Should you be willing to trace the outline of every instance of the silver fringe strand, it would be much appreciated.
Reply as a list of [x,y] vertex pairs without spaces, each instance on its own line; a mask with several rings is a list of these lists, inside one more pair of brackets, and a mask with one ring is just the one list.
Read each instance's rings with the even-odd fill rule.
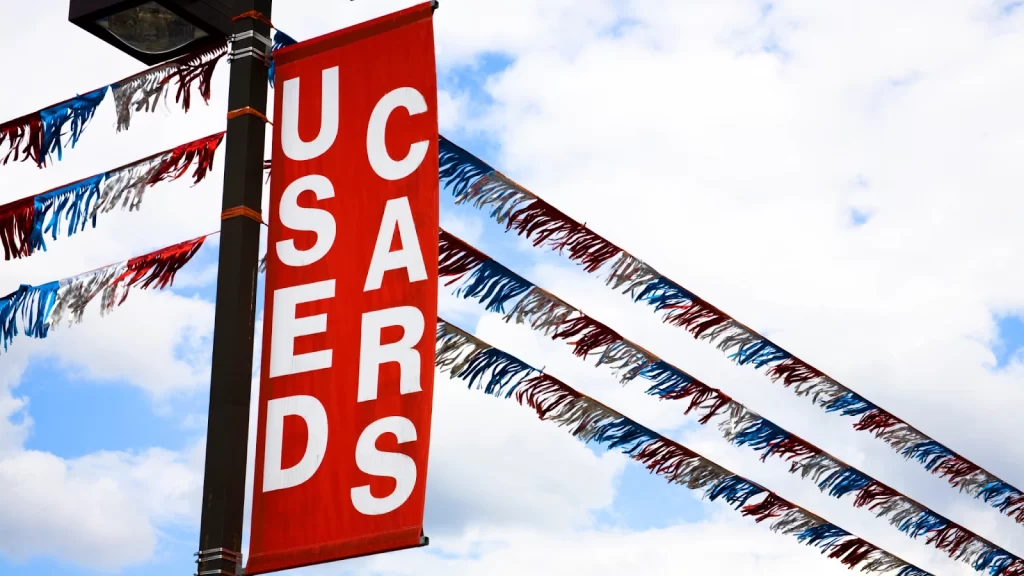
[[656,271],[642,261],[623,251],[613,265],[606,282],[612,289],[617,290],[624,286],[623,294],[632,293],[660,277]]
[[103,213],[108,213],[119,207],[123,210],[134,211],[140,207],[148,181],[159,169],[170,153],[166,153],[161,155],[129,166],[107,175],[102,184],[100,197],[93,209],[91,216]]
[[104,304],[101,308],[101,314],[111,307],[116,297],[116,287],[112,283],[125,269],[124,265],[114,265],[62,281],[49,320],[51,328],[57,328],[66,319],[69,326],[81,322],[86,307],[98,296],[102,294],[101,300]]
[[468,189],[466,194],[456,199],[456,204],[471,203],[475,207],[479,209],[486,207],[492,212],[492,217],[500,224],[505,224],[511,215],[523,204],[534,201],[537,197],[512,181],[499,172],[494,171],[481,178]]
[[514,319],[517,324],[527,323],[534,330],[549,336],[577,310],[558,298],[534,286],[527,292],[504,318],[506,322]]
[[448,371],[455,377],[461,372],[472,357],[481,351],[486,350],[489,346],[471,335],[446,322],[438,323],[437,346],[435,356],[435,365],[443,372]]

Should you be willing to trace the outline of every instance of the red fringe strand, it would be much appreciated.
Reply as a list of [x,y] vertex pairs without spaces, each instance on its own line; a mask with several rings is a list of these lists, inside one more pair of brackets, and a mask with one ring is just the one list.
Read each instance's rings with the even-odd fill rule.
[[876,408],[864,414],[858,422],[854,426],[855,430],[864,431],[876,434],[883,432],[903,423],[900,419],[889,413],[877,408]]
[[32,114],[16,119],[0,126],[0,147],[6,142],[9,147],[8,151],[0,160],[0,164],[5,165],[12,160],[16,162],[31,159],[41,168],[45,163],[45,157],[43,153],[43,128],[40,116],[37,112]]
[[6,260],[16,259],[26,257],[31,254],[31,237],[35,216],[35,200],[33,196],[0,207],[0,240],[3,246]]
[[841,559],[841,563],[852,569],[861,562],[869,555],[878,549],[869,543],[859,538],[854,538],[835,545],[829,555],[829,558],[836,559]]
[[485,255],[456,237],[441,229],[439,236],[439,252],[438,273],[440,277],[452,277],[445,285],[450,285],[458,281],[466,274],[473,271],[489,258]]
[[149,254],[134,258],[128,261],[126,270],[111,283],[124,289],[117,305],[121,305],[126,300],[130,288],[135,287],[142,289],[147,289],[152,286],[157,289],[163,289],[173,284],[174,277],[179,270],[188,263],[199,250],[203,244],[205,237],[201,237],[174,245]]
[[930,534],[925,542],[929,545],[934,545],[938,550],[946,552],[951,557],[955,557],[966,544],[972,539],[973,534],[954,523],[950,522],[945,527]]
[[517,401],[522,405],[528,406],[536,411],[541,420],[545,420],[553,412],[567,403],[580,398],[579,394],[572,390],[556,379],[547,374],[542,374],[532,377],[520,384],[515,395]]
[[870,511],[879,506],[884,504],[899,496],[899,493],[893,489],[876,481],[872,481],[856,494],[857,496],[854,502],[854,506],[858,508],[867,506]]
[[203,180],[212,167],[216,151],[224,137],[224,132],[181,145],[173,149],[168,157],[146,183],[152,185],[162,181],[168,181],[175,180],[183,176],[195,161],[196,166],[192,176],[195,184]]
[[587,316],[580,316],[569,320],[560,325],[552,338],[563,340],[578,337],[578,339],[569,343],[574,346],[573,355],[584,358],[597,350],[623,340],[620,335],[605,325]]
[[821,372],[793,356],[780,363],[773,366],[767,371],[767,375],[775,382],[781,381],[782,385],[789,387],[795,384],[805,383],[823,376]]
[[784,500],[770,491],[765,498],[758,503],[744,506],[741,511],[743,516],[747,516],[754,517],[756,524],[772,518],[779,517],[795,508],[794,505]]

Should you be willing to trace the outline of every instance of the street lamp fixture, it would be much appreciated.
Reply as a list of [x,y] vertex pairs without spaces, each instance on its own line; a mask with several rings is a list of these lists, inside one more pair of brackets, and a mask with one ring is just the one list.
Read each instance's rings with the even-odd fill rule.
[[246,214],[259,212],[262,202],[264,151],[272,0],[69,0],[69,21],[149,66],[232,39],[227,59],[230,63],[221,229],[212,352],[210,396],[199,542],[196,574],[235,576],[243,567],[241,548],[244,506],[255,313],[255,300],[261,221]]
[[69,20],[80,27],[147,65],[153,65],[225,40],[231,31],[231,8],[220,0],[70,0]]

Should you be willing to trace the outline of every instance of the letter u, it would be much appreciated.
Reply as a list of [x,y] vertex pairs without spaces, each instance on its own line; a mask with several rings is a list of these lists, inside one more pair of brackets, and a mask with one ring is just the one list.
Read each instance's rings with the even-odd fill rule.
[[283,87],[282,134],[282,147],[285,155],[292,160],[302,161],[314,159],[327,151],[333,144],[338,133],[339,113],[339,70],[336,66],[322,70],[322,102],[320,128],[315,139],[310,142],[303,141],[299,134],[300,81],[298,77],[286,80]]

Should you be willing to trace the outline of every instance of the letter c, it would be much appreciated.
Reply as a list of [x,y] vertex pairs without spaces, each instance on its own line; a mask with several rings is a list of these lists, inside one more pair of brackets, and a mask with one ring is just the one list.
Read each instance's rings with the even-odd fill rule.
[[396,108],[405,107],[411,116],[428,112],[428,107],[421,93],[412,87],[402,87],[389,92],[376,105],[370,117],[367,135],[367,151],[370,165],[378,175],[386,180],[399,180],[413,173],[420,165],[426,156],[429,145],[429,141],[420,141],[412,144],[405,158],[397,161],[389,156],[385,143],[386,124],[391,114]]

